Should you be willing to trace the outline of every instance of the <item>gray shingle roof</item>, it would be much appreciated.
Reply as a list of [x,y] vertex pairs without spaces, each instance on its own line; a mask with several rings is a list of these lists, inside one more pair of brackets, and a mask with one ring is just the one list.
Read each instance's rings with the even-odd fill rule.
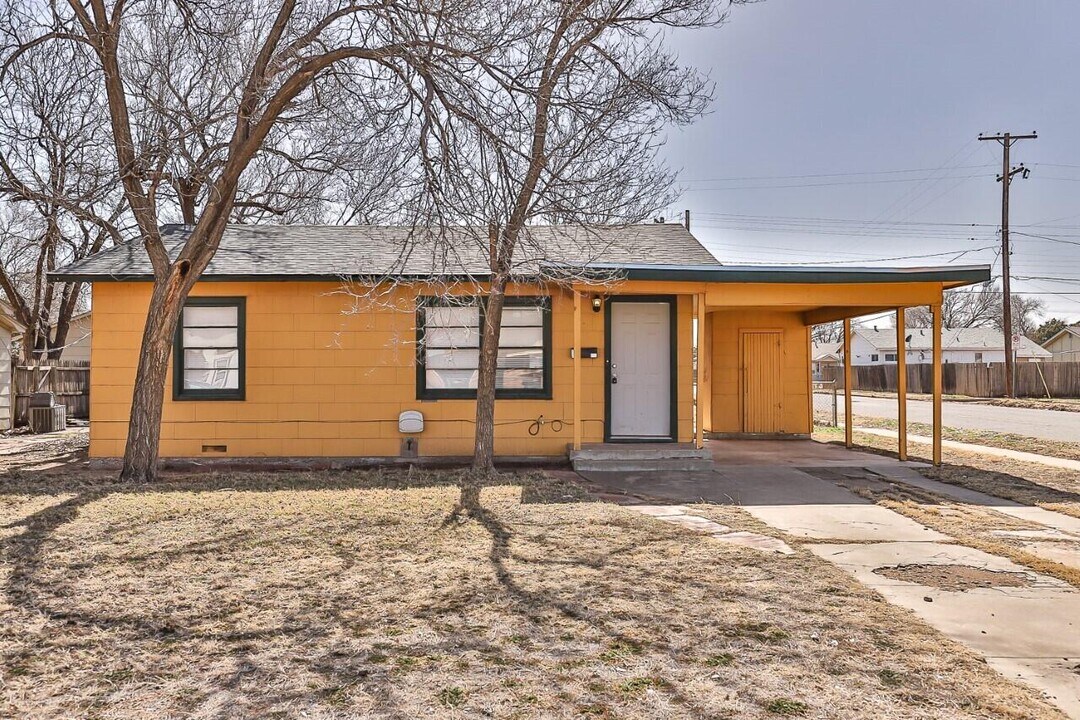
[[[438,234],[426,229],[392,226],[229,225],[203,278],[265,278],[367,276],[399,275],[420,277],[467,274],[481,276],[487,273],[488,229],[450,228]],[[529,226],[516,254],[514,273],[535,274],[542,264],[582,265],[588,263],[718,266],[717,260],[683,225],[658,223],[627,226]],[[152,276],[150,260],[141,243],[132,242],[75,262],[51,274],[55,279],[138,279]],[[164,226],[162,238],[175,258],[189,230],[183,226]]]
[[[942,349],[947,350],[1004,350],[1004,337],[1002,332],[992,328],[942,329]],[[858,328],[856,332],[878,350],[891,351],[896,349],[896,331],[892,328],[881,330]],[[1050,353],[1029,338],[1021,336],[1014,346],[1017,357],[1052,357]],[[911,339],[908,344],[908,350],[932,350],[932,332],[927,329],[910,329]]]
[[842,354],[843,342],[823,343],[814,342],[812,345],[812,361],[818,361],[831,358],[839,359]]

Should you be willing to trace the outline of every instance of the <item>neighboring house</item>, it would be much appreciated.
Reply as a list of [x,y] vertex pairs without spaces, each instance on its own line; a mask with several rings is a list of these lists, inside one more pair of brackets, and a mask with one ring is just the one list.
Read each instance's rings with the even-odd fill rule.
[[1043,343],[1043,348],[1051,354],[1051,360],[1058,362],[1080,362],[1080,325],[1073,325],[1063,329]]
[[[811,431],[811,326],[868,313],[873,308],[940,304],[944,290],[989,280],[988,266],[933,268],[866,268],[723,266],[680,224],[652,224],[627,227],[529,227],[503,320],[496,422],[496,453],[500,456],[560,456],[572,444],[610,442],[695,442],[697,428],[714,434],[805,435]],[[448,248],[425,240],[404,254],[409,229],[385,227],[228,226],[214,259],[192,291],[181,320],[163,411],[160,452],[163,457],[329,457],[470,456],[473,446],[481,284],[488,275],[487,242],[448,228],[459,269],[432,264]],[[93,283],[93,315],[90,454],[94,459],[122,456],[141,338],[152,287],[152,269],[142,243],[129,243],[76,262],[49,277]],[[162,235],[174,256],[188,231],[168,225]],[[422,414],[423,429],[400,415],[408,410]],[[577,281],[539,283],[554,273]],[[365,294],[366,286],[381,278],[377,291]]]
[[82,313],[72,316],[64,349],[61,356],[61,360],[67,362],[84,362],[89,363],[91,359],[91,344],[92,314],[89,310]]
[[843,342],[831,343],[820,343],[814,342],[811,349],[812,361],[812,372],[815,377],[821,377],[825,369],[829,367],[833,367],[841,365],[843,361]]
[[[943,363],[1001,363],[1005,362],[1004,339],[1002,332],[989,328],[966,328],[962,329],[942,329]],[[878,329],[856,327],[853,332],[852,345],[852,365],[892,364],[897,362],[897,340],[895,328]],[[930,363],[932,348],[931,330],[925,329],[909,329],[907,333],[906,360],[909,364]],[[1017,362],[1035,362],[1051,359],[1051,354],[1033,341],[1022,336],[1013,344]]]
[[[89,310],[72,316],[70,321],[69,330],[61,357],[63,362],[76,361],[89,363],[91,354],[91,342],[92,314]],[[21,332],[15,338],[16,344],[21,344],[22,336]],[[48,332],[52,332],[51,326]]]
[[12,358],[13,336],[24,329],[14,318],[14,314],[11,307],[7,303],[0,301],[0,431],[9,430],[13,427],[14,417],[14,392],[12,380],[13,366]]

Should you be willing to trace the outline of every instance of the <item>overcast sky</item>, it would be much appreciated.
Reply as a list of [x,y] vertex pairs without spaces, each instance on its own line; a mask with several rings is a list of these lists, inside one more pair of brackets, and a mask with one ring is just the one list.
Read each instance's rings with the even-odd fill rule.
[[694,232],[725,262],[882,264],[881,259],[917,256],[883,263],[896,265],[992,263],[1000,274],[999,243],[1001,146],[975,140],[980,132],[1038,132],[1040,138],[1015,144],[1012,159],[1033,169],[1030,179],[1013,181],[1011,208],[1014,277],[1067,278],[1014,280],[1014,291],[1041,293],[1046,299],[1047,313],[1080,322],[1080,2],[1073,0],[916,0],[881,2],[862,0],[767,0],[732,10],[730,22],[721,29],[674,37],[683,60],[708,70],[718,87],[712,114],[691,128],[670,135],[667,161],[680,170],[685,193],[668,214],[673,218],[690,208]]

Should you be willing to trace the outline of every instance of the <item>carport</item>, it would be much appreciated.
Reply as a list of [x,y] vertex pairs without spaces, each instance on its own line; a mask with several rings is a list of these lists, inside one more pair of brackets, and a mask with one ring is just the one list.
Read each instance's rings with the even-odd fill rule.
[[[812,431],[811,329],[815,324],[843,320],[844,326],[845,417],[851,418],[851,323],[853,318],[893,310],[899,347],[905,347],[905,309],[927,305],[932,311],[934,436],[933,455],[935,463],[940,463],[942,376],[941,307],[944,290],[989,280],[989,267],[982,266],[947,268],[838,268],[816,267],[779,268],[723,268],[710,272],[718,281],[710,283],[705,296],[705,357],[714,377],[704,379],[712,405],[704,402],[702,428],[720,437],[781,435]],[[907,459],[906,414],[906,355],[901,351],[897,355],[899,437],[898,453],[901,460]],[[845,440],[849,448],[852,444],[852,423],[845,422]],[[779,373],[772,365],[781,363]]]
[[[905,314],[909,307],[928,306],[933,316],[933,462],[941,463],[942,331],[941,309],[944,291],[990,280],[990,266],[838,268],[834,267],[595,265],[596,269],[634,281],[635,292],[684,297],[693,310],[677,322],[692,322],[692,328],[679,330],[677,352],[690,351],[696,359],[689,377],[678,377],[678,397],[694,399],[692,428],[674,438],[702,449],[706,439],[745,438],[768,439],[810,437],[813,421],[811,330],[814,325],[836,321],[844,322],[845,417],[851,418],[851,364],[852,318],[885,312],[895,312],[898,347],[906,347]],[[906,353],[898,352],[898,452],[900,459],[907,459],[906,406],[907,396]],[[574,285],[577,309],[590,298],[617,296],[618,287]],[[580,408],[581,356],[574,359],[575,405]],[[853,446],[851,422],[845,424],[846,445]],[[575,338],[580,336],[581,310],[575,311]],[[580,428],[575,425],[573,448],[581,448]],[[681,348],[683,334],[692,340],[692,347]]]

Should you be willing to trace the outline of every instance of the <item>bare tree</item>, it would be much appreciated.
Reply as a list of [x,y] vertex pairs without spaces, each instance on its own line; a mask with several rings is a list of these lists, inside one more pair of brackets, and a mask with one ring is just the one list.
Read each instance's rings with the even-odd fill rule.
[[813,326],[811,333],[813,342],[818,343],[834,343],[843,341],[843,328],[844,326],[842,321],[836,321]]
[[85,69],[88,57],[82,48],[52,44],[11,59],[5,81],[0,87],[0,284],[18,320],[26,329],[21,342],[25,360],[59,359],[67,342],[71,316],[86,306],[81,283],[49,283],[46,275],[60,265],[83,258],[120,239],[124,200],[115,174],[107,162],[111,148],[100,97]]
[[[1039,297],[1013,294],[1011,303],[1013,331],[1020,336],[1031,337],[1036,333],[1039,323],[1039,317],[1045,307],[1044,301]],[[1003,310],[999,310],[994,323],[996,328],[1003,331],[1004,327],[1004,317]],[[1001,296],[999,292],[999,309],[1001,306]]]
[[[10,61],[46,43],[71,43],[87,49],[93,58],[93,79],[105,97],[116,170],[140,240],[150,258],[154,279],[137,371],[122,476],[128,481],[151,481],[156,473],[164,383],[174,333],[185,298],[218,249],[226,225],[239,209],[238,194],[255,172],[271,173],[274,159],[297,170],[296,187],[312,192],[307,175],[320,163],[313,150],[321,139],[353,135],[339,150],[398,134],[404,142],[408,123],[391,122],[386,118],[411,118],[412,92],[405,87],[423,81],[412,68],[429,68],[465,54],[454,47],[467,37],[456,30],[461,19],[476,37],[486,37],[489,29],[466,0],[454,4],[453,14],[441,8],[385,1],[359,5],[343,0],[259,0],[241,3],[206,3],[189,0],[69,0],[65,3],[38,4],[26,1],[9,9],[4,26]],[[187,229],[178,245],[165,244],[160,227],[169,214],[168,194],[174,193]],[[277,214],[281,208],[253,201],[241,209]],[[346,129],[334,125],[347,110],[354,120]],[[340,168],[347,178],[355,167]],[[177,97],[187,99],[177,112]]]
[[[943,327],[952,329],[992,327],[1003,331],[1003,293],[992,281],[976,287],[944,291],[942,307],[942,319]],[[1030,336],[1035,332],[1039,315],[1044,307],[1043,301],[1035,297],[1014,294],[1012,298],[1013,323],[1015,331],[1021,335]],[[906,319],[908,327],[927,328],[932,326],[932,318],[928,307],[915,307],[908,310]]]
[[[480,340],[473,467],[477,478],[493,471],[495,398],[502,313],[508,285],[513,281],[566,282],[587,275],[589,262],[602,254],[600,235],[589,236],[591,224],[632,224],[650,217],[673,200],[673,174],[665,168],[658,154],[665,128],[692,122],[707,109],[712,85],[694,70],[681,65],[665,44],[665,29],[711,27],[723,22],[726,3],[716,0],[585,0],[574,2],[508,0],[492,3],[493,11],[508,20],[503,43],[469,73],[431,74],[429,102],[445,109],[420,135],[424,169],[434,193],[430,215],[448,224],[463,224],[472,229],[473,252],[486,260],[485,272],[474,274],[475,286],[484,288],[485,307]],[[546,232],[539,241],[533,227],[548,223],[578,225],[583,231],[569,233],[563,247]],[[479,486],[463,487],[463,506],[475,506]],[[560,257],[565,265],[554,273],[544,259]],[[452,263],[461,253],[448,252],[440,255]]]

